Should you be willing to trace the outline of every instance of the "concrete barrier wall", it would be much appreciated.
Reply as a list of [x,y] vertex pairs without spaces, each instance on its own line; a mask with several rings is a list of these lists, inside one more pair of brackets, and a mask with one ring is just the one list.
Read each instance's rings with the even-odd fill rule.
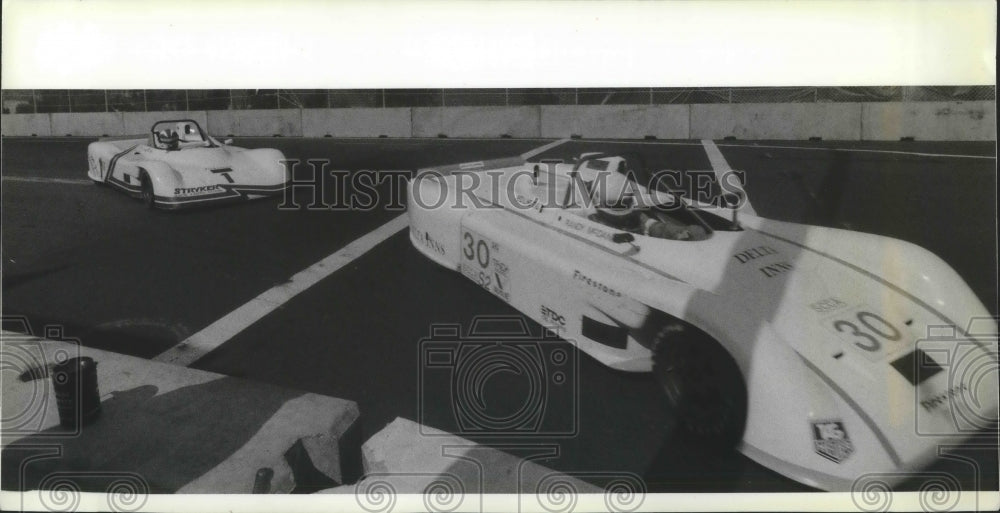
[[412,137],[411,108],[353,108],[351,109],[306,109],[302,111],[302,135],[306,137],[322,137],[328,135],[335,137],[376,137],[384,135],[390,137]]
[[540,137],[539,116],[539,107],[523,106],[519,107],[468,107],[412,108],[412,128],[414,137],[435,137],[442,134],[452,137],[499,137],[505,135],[516,137]]
[[125,135],[122,113],[52,113],[51,118],[51,131],[54,136],[70,135],[75,136]]
[[383,135],[391,137],[496,137],[500,136],[558,138],[578,135],[588,138],[642,138],[649,135],[664,139],[720,139],[731,136],[741,139],[779,139],[792,140],[819,137],[828,140],[897,140],[905,136],[921,140],[996,140],[996,101],[970,102],[739,104],[478,107],[311,109],[173,112],[13,114],[2,116],[2,133],[6,136],[112,136],[144,134],[156,120],[188,117],[196,120],[213,135],[225,137],[231,134],[238,136],[375,137]]
[[688,105],[641,106],[633,105],[607,105],[605,106],[541,106],[540,111],[541,136],[558,138],[578,135],[588,138],[642,138],[648,135],[670,139],[687,139],[689,135],[689,119],[690,113]]
[[270,136],[274,135],[291,136],[302,136],[302,111],[298,109],[278,109],[274,110],[237,110],[207,111],[207,130],[211,134],[224,137],[229,135],[250,136]]
[[12,114],[0,116],[0,131],[3,135],[26,136],[51,136],[51,119],[49,114]]
[[741,139],[776,139],[789,140],[819,137],[828,140],[858,140],[861,136],[861,103],[811,103],[807,104],[699,104],[691,106],[691,139],[720,139],[731,136]]
[[207,116],[205,111],[192,111],[188,112],[180,111],[171,111],[169,112],[127,112],[123,114],[124,128],[124,135],[148,134],[153,124],[159,121],[174,119],[194,119],[203,129],[208,130],[207,125]]
[[977,101],[975,102],[942,102],[878,103],[864,104],[862,112],[862,138],[866,140],[898,140],[902,137],[912,137],[917,140],[996,140],[996,101]]

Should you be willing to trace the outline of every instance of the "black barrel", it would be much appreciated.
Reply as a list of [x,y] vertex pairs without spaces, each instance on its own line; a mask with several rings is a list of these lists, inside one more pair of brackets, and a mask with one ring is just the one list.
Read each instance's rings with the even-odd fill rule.
[[271,481],[273,479],[274,473],[273,469],[267,467],[263,467],[257,470],[252,490],[252,494],[266,494],[270,493]]
[[98,363],[89,357],[78,357],[69,359],[54,366],[52,375],[60,424],[64,427],[76,429],[91,422],[99,415],[101,408],[96,367]]

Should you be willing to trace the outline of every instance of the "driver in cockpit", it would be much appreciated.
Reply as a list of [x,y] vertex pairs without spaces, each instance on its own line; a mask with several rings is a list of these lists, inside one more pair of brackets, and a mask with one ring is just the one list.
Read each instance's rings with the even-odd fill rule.
[[620,230],[641,233],[641,222],[638,209],[635,203],[634,197],[629,194],[618,200],[597,205],[597,212],[594,220]]
[[179,141],[179,137],[176,132],[170,129],[165,129],[158,132],[157,137],[160,144],[167,150],[174,150],[178,149]]
[[657,218],[647,214],[644,212],[640,212],[643,234],[648,236],[665,239],[676,240],[688,240],[692,238],[691,228],[703,229],[696,226],[689,226],[685,224],[674,220],[669,216],[662,216],[662,218]]
[[619,201],[610,204],[598,205],[596,215],[597,221],[617,229],[663,239],[676,240],[688,240],[692,238],[688,225],[675,220],[666,215],[658,216],[651,215],[639,208],[633,196],[629,194],[625,196]]

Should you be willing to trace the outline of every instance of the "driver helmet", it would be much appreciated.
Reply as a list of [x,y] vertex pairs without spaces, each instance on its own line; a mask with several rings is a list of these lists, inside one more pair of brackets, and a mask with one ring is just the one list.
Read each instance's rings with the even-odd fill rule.
[[182,140],[189,141],[197,141],[202,139],[197,129],[192,123],[186,122],[176,124],[176,131],[180,136]]
[[639,210],[633,194],[629,193],[618,200],[611,203],[604,204],[597,207],[598,212],[607,222],[616,227],[621,228],[627,228],[637,224]]
[[162,147],[169,150],[176,149],[179,141],[177,133],[169,128],[164,128],[156,133],[156,139],[157,147],[164,146]]

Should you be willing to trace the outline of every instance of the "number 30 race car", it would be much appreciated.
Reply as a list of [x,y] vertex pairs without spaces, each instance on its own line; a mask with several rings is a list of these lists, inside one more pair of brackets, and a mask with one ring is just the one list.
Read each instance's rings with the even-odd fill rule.
[[231,146],[206,134],[193,119],[160,121],[154,124],[148,138],[125,140],[104,140],[92,143],[88,146],[89,178],[98,184],[109,184],[141,200],[150,208],[176,209],[239,200],[247,200],[278,194],[285,188],[289,178],[282,153],[275,149],[248,149]]
[[494,165],[477,163],[421,171],[412,179],[408,194],[411,243],[432,261],[456,271],[574,344],[577,348],[613,369],[654,373],[670,407],[691,439],[734,447],[752,459],[801,483],[827,490],[849,490],[860,478],[876,474],[892,485],[933,463],[939,446],[995,434],[998,406],[996,322],[960,276],[940,258],[911,243],[871,234],[770,220],[743,212],[746,203],[739,186],[705,201],[646,185],[639,163],[619,156],[585,154],[571,163],[508,161]]

